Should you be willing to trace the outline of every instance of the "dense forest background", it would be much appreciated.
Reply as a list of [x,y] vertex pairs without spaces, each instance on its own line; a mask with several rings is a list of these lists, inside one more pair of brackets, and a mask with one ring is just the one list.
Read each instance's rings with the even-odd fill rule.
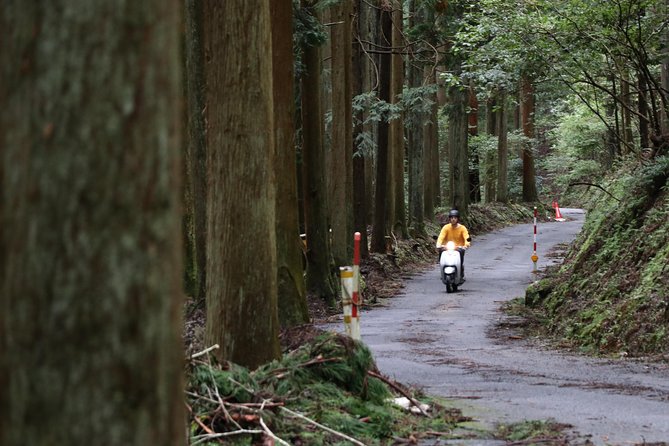
[[[519,202],[587,206],[584,196],[601,206],[571,261],[570,282],[545,286],[537,303],[575,323],[548,321],[554,332],[599,348],[664,351],[667,337],[667,146],[669,142],[669,6],[665,0],[555,1],[460,0],[356,1],[321,0],[165,1],[91,3],[85,0],[56,1],[48,6],[33,0],[5,3],[0,10],[0,135],[2,196],[0,208],[0,387],[0,444],[80,444],[101,433],[112,444],[180,444],[182,440],[182,318],[184,301],[206,313],[205,345],[219,345],[212,355],[253,369],[280,357],[279,330],[309,322],[308,299],[319,299],[334,308],[338,298],[338,267],[352,263],[354,231],[362,234],[362,256],[390,254],[399,239],[430,240],[428,225],[444,210],[458,207],[466,224],[471,206]],[[591,294],[584,279],[573,279],[577,271],[593,272],[589,259],[599,258],[596,269],[606,278],[605,263],[621,245],[610,240],[633,241],[624,283],[614,281],[596,306],[569,306]],[[653,313],[640,330],[628,329],[636,309]],[[610,308],[622,307],[628,319],[618,319]],[[60,429],[85,419],[84,428]],[[598,233],[604,226],[620,236]]]

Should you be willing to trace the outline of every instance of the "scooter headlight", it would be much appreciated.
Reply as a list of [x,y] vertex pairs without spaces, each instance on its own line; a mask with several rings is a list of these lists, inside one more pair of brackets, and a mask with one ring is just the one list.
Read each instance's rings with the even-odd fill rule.
[[446,248],[447,250],[451,251],[455,250],[456,246],[454,242],[453,241],[449,241],[448,243],[447,241]]
[[447,274],[451,274],[455,273],[455,268],[451,266],[448,266],[444,268],[444,273]]

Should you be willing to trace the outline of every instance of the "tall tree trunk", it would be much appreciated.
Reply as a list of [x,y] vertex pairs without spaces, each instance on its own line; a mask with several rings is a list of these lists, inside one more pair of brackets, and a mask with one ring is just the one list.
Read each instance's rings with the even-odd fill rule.
[[0,444],[8,446],[82,445],[94,442],[111,445],[180,445],[184,443],[182,315],[181,181],[182,66],[179,49],[182,3],[175,1],[115,2],[68,1],[46,6],[40,1],[5,2],[0,10],[0,102],[0,386]]
[[450,146],[449,157],[451,195],[450,203],[451,207],[459,210],[462,218],[466,219],[468,204],[469,206],[469,185],[468,140],[468,122],[466,110],[469,100],[468,91],[461,88],[453,87],[450,91],[451,104],[449,110],[449,142]]
[[[423,127],[423,138],[425,142],[424,157],[424,214],[428,219],[432,219],[437,202],[438,190],[438,168],[439,164],[438,153],[438,129],[437,96],[436,91],[428,97],[432,103],[430,108],[429,117]],[[431,65],[425,71],[425,77],[431,84],[436,86],[436,72]]]
[[272,48],[269,3],[257,0],[226,1],[209,0],[204,2],[205,70],[206,83],[208,168],[209,173],[207,243],[207,322],[205,338],[207,345],[219,344],[218,358],[253,368],[279,357],[277,299],[276,209],[276,185],[272,79],[272,58],[266,51]]
[[[325,300],[329,306],[334,307],[338,289],[334,269],[331,250],[328,217],[328,200],[326,178],[326,161],[323,141],[324,125],[321,97],[321,53],[318,47],[306,46],[304,50],[304,61],[305,71],[302,76],[301,84],[302,92],[302,127],[303,143],[302,147],[303,161],[302,177],[307,241],[307,268],[306,283],[308,292],[316,297]],[[312,9],[310,1],[303,0],[302,8]]]
[[[367,225],[368,203],[366,169],[367,160],[363,151],[358,149],[355,143],[361,138],[365,130],[363,125],[364,119],[364,111],[356,111],[355,124],[353,131],[354,151],[353,162],[353,207],[354,231],[361,233],[361,258],[367,258],[369,254],[368,248]],[[354,21],[353,26],[356,36],[352,54],[353,64],[352,89],[355,96],[362,94],[365,89],[367,74],[366,64],[367,58],[363,48],[359,42],[367,40],[365,32],[367,25],[368,6],[364,0],[356,0],[354,6]]]
[[[663,55],[661,61],[661,76],[660,80],[661,86],[660,95],[662,107],[660,113],[660,125],[661,139],[669,143],[669,110],[668,106],[669,102],[669,29],[665,28],[661,38],[662,52]],[[665,7],[669,9],[669,1],[665,0]]]
[[[535,128],[534,124],[535,106],[535,101],[533,85],[531,79],[524,75],[521,79],[521,99],[520,104],[521,124],[524,136],[528,139],[535,140]],[[523,190],[523,202],[534,202],[538,201],[538,197],[536,185],[536,179],[533,149],[529,142],[525,142],[522,146],[522,152],[523,178],[522,186]]]
[[284,328],[309,322],[309,317],[302,263],[302,243],[300,239],[297,190],[297,173],[294,116],[295,112],[294,83],[294,62],[292,42],[293,28],[293,6],[291,0],[275,0],[270,3],[272,34],[273,85],[282,87],[273,89],[273,102],[274,132],[277,155],[276,162],[278,174],[277,180],[276,215],[278,308],[279,323]]
[[[485,202],[490,203],[496,201],[497,165],[496,153],[491,150],[486,153],[485,162],[485,181],[484,188]],[[486,107],[486,134],[493,136],[497,135],[497,113],[495,110],[497,103],[496,98],[492,97],[488,99]]]
[[623,106],[621,111],[622,113],[622,128],[623,154],[630,154],[633,146],[633,128],[631,113],[631,107],[630,84],[629,73],[626,67],[621,62],[621,89],[619,98],[620,102]]
[[332,7],[332,21],[335,25],[331,28],[332,36],[331,44],[332,60],[332,150],[332,179],[331,184],[333,200],[331,204],[332,246],[334,260],[337,265],[347,265],[352,261],[353,253],[353,216],[352,197],[353,193],[352,160],[353,153],[352,124],[352,0],[345,0]]
[[[388,195],[386,178],[388,174],[389,150],[389,125],[387,120],[383,119],[378,126],[378,149],[376,161],[375,184],[375,201],[374,221],[371,244],[371,252],[386,253],[386,236],[387,232],[386,221],[386,210]],[[381,0],[379,3],[380,47],[390,48],[392,44],[392,13],[390,5]],[[379,99],[390,104],[390,88],[391,56],[389,52],[385,52],[380,56],[379,71]]]
[[640,142],[641,148],[647,148],[651,147],[650,138],[650,111],[648,105],[648,87],[645,76],[641,71],[638,75],[638,88],[639,92],[638,97],[639,127]]
[[508,155],[507,132],[507,120],[506,93],[500,90],[498,94],[497,129],[498,140],[497,161],[497,182],[496,201],[503,203],[508,202]]
[[[393,232],[403,238],[408,238],[404,185],[405,178],[404,171],[405,152],[404,131],[404,119],[401,117],[390,122],[391,145],[393,157],[392,162],[392,177],[393,200],[389,214],[391,218],[389,221]],[[392,36],[392,45],[394,49],[392,56],[391,93],[391,100],[393,104],[397,104],[403,91],[404,79],[404,58],[396,49],[403,45],[403,10],[401,2],[395,1],[393,5],[392,23],[393,27]]]
[[[474,150],[472,154],[472,166],[469,173],[470,179],[470,200],[473,204],[481,201],[481,195],[480,174],[479,169],[480,163],[478,150]],[[478,100],[474,88],[470,84],[469,93],[468,130],[469,136],[478,136]]]
[[186,32],[185,47],[186,70],[185,74],[188,122],[188,150],[190,159],[188,176],[192,193],[192,205],[189,209],[193,217],[194,261],[196,277],[194,297],[199,306],[204,306],[206,289],[206,187],[207,180],[206,173],[206,144],[204,114],[205,104],[204,56],[202,29],[202,2],[197,0],[186,0],[185,17]]
[[[408,135],[408,159],[409,221],[410,231],[413,236],[421,236],[425,233],[424,218],[424,207],[425,203],[424,196],[424,144],[422,127],[423,115],[418,109],[410,109],[408,113],[409,126]],[[422,71],[418,65],[418,61],[412,55],[409,62],[408,79],[410,88],[419,88],[422,84]],[[409,3],[410,27],[418,26],[418,10],[415,0],[411,0]]]

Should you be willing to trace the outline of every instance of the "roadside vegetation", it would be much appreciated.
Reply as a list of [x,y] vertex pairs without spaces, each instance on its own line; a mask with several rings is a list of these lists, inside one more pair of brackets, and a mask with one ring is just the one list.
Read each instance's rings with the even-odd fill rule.
[[424,394],[420,389],[407,387],[384,376],[377,369],[371,353],[364,344],[333,332],[324,332],[311,325],[293,328],[282,335],[283,358],[252,371],[231,363],[220,364],[206,352],[191,358],[188,365],[186,397],[190,423],[190,444],[211,445],[221,444],[242,445],[373,445],[440,444],[447,441],[499,440],[501,444],[538,444],[561,445],[575,444],[565,432],[569,427],[550,420],[530,420],[520,423],[502,424],[490,429],[465,416],[452,401]]
[[582,233],[570,249],[563,265],[528,289],[526,300],[538,328],[565,345],[595,354],[629,356],[656,356],[669,358],[669,221],[669,157],[661,157],[649,162],[627,162],[601,183],[601,188],[593,188],[589,193],[588,216]]

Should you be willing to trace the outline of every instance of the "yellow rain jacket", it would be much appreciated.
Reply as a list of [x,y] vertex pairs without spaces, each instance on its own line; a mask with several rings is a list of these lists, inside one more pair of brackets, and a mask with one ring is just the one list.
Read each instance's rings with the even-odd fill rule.
[[445,244],[449,241],[453,241],[457,247],[470,247],[470,237],[468,231],[464,225],[458,224],[455,228],[450,222],[442,228],[436,243],[437,248]]

